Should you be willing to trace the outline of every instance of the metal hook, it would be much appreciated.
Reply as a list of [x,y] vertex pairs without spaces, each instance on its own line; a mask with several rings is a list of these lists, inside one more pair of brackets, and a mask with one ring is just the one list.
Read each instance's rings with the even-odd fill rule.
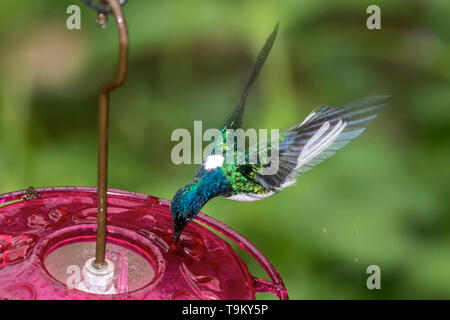
[[[109,4],[105,3],[101,3],[104,1],[100,1],[99,3],[94,2],[91,0],[82,0],[86,5],[93,9],[94,9],[100,13],[106,14],[111,13],[113,13],[113,11]],[[127,0],[119,0],[120,7],[126,4]]]
[[119,51],[118,72],[115,80],[102,86],[99,95],[98,139],[98,177],[97,198],[98,202],[97,225],[96,256],[94,262],[95,268],[102,268],[106,266],[106,262],[105,258],[106,248],[107,220],[107,179],[108,173],[108,133],[109,111],[109,93],[123,84],[125,80],[127,72],[128,50],[129,45],[126,21],[121,7],[127,0],[101,0],[101,5],[92,3],[90,0],[82,0],[89,6],[99,11],[99,22],[101,17],[106,23],[106,17],[109,11],[114,15],[116,24],[119,34]]

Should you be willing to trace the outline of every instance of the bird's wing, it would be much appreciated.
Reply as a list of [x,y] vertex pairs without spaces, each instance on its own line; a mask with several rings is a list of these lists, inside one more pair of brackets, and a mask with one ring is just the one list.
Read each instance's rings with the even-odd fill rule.
[[238,105],[235,109],[232,115],[225,123],[222,130],[231,129],[236,129],[241,128],[242,124],[242,119],[244,111],[244,108],[248,95],[250,89],[257,78],[272,48],[278,33],[279,27],[279,23],[277,23],[272,32],[267,39],[264,46],[259,53],[258,57],[249,80],[241,96],[240,101]]
[[234,138],[231,146],[225,146],[226,142],[228,130],[235,130],[241,128],[244,109],[250,89],[254,83],[258,76],[272,48],[278,33],[279,27],[279,23],[277,23],[272,32],[267,39],[264,46],[259,53],[258,57],[249,80],[248,81],[242,94],[238,105],[234,110],[230,118],[226,121],[221,129],[221,133],[214,141],[211,145],[211,152],[208,154],[223,154],[223,150],[236,149],[236,144]]
[[[273,143],[271,151],[268,156],[267,160],[262,160],[257,164],[246,164],[241,166],[239,170],[255,180],[269,190],[276,191],[293,184],[299,174],[307,171],[324,160],[333,155],[336,151],[361,134],[369,123],[376,117],[379,110],[385,106],[390,99],[390,96],[377,96],[366,98],[337,107],[322,107],[315,110],[301,123],[288,129],[282,136],[278,145]],[[256,152],[257,149],[261,150],[262,146],[258,148],[249,148],[250,152]],[[273,172],[274,167],[279,169]]]

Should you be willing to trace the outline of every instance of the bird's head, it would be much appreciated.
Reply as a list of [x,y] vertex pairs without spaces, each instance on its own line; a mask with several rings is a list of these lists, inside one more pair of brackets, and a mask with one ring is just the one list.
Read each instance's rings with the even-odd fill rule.
[[172,200],[170,208],[173,220],[173,225],[174,231],[173,238],[173,242],[177,241],[185,227],[195,218],[203,206],[211,199],[216,196],[227,194],[228,190],[228,185],[221,171],[217,165],[211,167],[209,163],[205,163],[199,167],[195,176],[191,182],[178,190]]
[[199,201],[196,190],[194,185],[186,185],[177,191],[172,200],[170,207],[171,212],[173,220],[173,225],[174,231],[172,241],[176,243],[185,227],[192,221],[201,209],[202,205]]

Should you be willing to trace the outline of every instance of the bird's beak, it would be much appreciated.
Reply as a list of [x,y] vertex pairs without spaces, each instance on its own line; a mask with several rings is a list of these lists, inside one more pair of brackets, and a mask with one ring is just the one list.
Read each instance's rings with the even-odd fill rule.
[[173,235],[172,240],[173,243],[177,243],[178,240],[180,236],[182,231],[174,231]]

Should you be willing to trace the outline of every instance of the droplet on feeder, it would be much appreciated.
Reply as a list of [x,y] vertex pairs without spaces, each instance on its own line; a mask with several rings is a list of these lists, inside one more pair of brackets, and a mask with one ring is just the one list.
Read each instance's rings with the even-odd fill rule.
[[105,28],[107,23],[108,17],[108,15],[104,13],[99,12],[97,18],[97,23],[100,27]]

